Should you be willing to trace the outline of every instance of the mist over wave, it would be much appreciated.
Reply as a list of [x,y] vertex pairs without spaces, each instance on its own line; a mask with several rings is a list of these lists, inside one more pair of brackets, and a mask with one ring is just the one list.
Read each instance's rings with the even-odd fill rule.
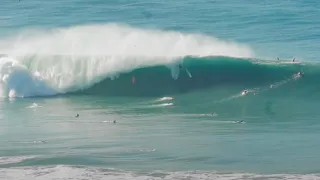
[[62,93],[72,92],[88,88],[106,78],[114,78],[118,77],[120,73],[124,73],[132,71],[138,68],[160,65],[167,65],[170,69],[175,68],[177,62],[187,56],[203,57],[212,56],[245,57],[253,57],[254,54],[250,48],[245,45],[227,41],[220,40],[214,37],[200,34],[188,34],[179,32],[145,29],[141,29],[125,25],[115,24],[104,24],[102,25],[95,25],[77,26],[65,28],[28,30],[22,31],[18,34],[0,39],[0,52],[5,55],[0,58],[1,89],[3,96],[19,97],[42,96],[47,96]]
[[214,37],[200,34],[188,34],[179,32],[148,29],[140,29],[125,25],[113,24],[106,24],[104,25],[97,25],[75,26],[74,27],[45,30],[26,30],[15,36],[8,37],[1,40],[0,46],[1,52],[13,55],[22,55],[26,54],[39,55],[70,55],[74,56],[81,55],[96,56],[94,55],[130,57],[163,57],[168,58],[185,56],[189,55],[196,56],[220,56],[243,57],[249,57],[253,56],[253,52],[246,45],[220,40]]

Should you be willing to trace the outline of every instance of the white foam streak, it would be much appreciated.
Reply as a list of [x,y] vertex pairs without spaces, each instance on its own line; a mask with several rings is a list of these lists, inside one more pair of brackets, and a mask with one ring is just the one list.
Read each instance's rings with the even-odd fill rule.
[[175,99],[172,97],[163,97],[161,98],[156,100],[156,102],[161,101],[170,101]]
[[[77,90],[87,88],[107,77],[116,78],[120,73],[127,72],[139,67],[166,64],[171,63],[181,57],[188,56],[220,56],[243,57],[253,57],[253,52],[246,46],[231,42],[222,41],[210,36],[198,34],[185,34],[178,32],[140,29],[118,24],[107,24],[105,25],[92,25],[46,30],[26,30],[17,35],[5,38],[0,40],[0,52],[7,54],[15,59],[5,60],[1,59],[0,71],[2,80],[2,84],[5,84],[5,96],[24,96],[52,95],[56,93],[63,93]],[[178,75],[176,71],[173,75]]]
[[0,157],[0,165],[8,164],[17,163],[21,162],[25,160],[36,158],[36,156],[14,156],[12,157]]

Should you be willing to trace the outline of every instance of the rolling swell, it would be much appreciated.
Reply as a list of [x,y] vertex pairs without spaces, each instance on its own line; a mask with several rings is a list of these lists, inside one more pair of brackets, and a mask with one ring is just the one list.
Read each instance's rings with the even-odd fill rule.
[[[101,95],[120,96],[154,96],[184,93],[196,90],[200,90],[210,88],[226,88],[230,87],[247,88],[253,88],[261,86],[269,87],[271,85],[288,84],[295,79],[294,76],[298,71],[305,71],[307,79],[311,80],[313,75],[319,77],[318,71],[312,72],[313,67],[310,63],[309,65],[284,63],[273,61],[265,61],[250,59],[223,57],[186,57],[173,64],[162,65],[138,68],[128,73],[120,74],[117,78],[113,79],[107,78],[87,89],[75,92],[78,94],[80,93]],[[185,70],[189,71],[192,77],[191,78]],[[182,64],[182,68],[179,71],[179,64]],[[135,78],[135,83],[131,82],[133,77]],[[311,77],[307,73],[313,73]]]

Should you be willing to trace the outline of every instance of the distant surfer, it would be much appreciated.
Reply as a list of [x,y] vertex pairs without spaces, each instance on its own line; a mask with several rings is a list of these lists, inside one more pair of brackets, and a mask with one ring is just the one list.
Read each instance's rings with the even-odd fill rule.
[[292,62],[295,62],[295,58],[294,59],[293,57]]
[[132,83],[135,84],[136,80],[134,75],[132,78]]
[[116,124],[116,120],[114,120],[113,123]]
[[78,118],[79,116],[79,114],[78,114],[74,117]]
[[280,61],[279,57],[277,57],[277,60]]
[[299,73],[295,74],[293,78],[295,79],[300,78],[304,75],[303,74],[302,72],[297,72]]
[[245,95],[248,93],[248,90],[245,90],[240,94]]

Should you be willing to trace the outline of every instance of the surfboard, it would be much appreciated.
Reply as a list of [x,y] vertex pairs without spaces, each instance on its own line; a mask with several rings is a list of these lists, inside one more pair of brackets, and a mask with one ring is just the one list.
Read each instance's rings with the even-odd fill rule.
[[192,76],[190,72],[186,69],[186,71],[190,78],[192,78]]

